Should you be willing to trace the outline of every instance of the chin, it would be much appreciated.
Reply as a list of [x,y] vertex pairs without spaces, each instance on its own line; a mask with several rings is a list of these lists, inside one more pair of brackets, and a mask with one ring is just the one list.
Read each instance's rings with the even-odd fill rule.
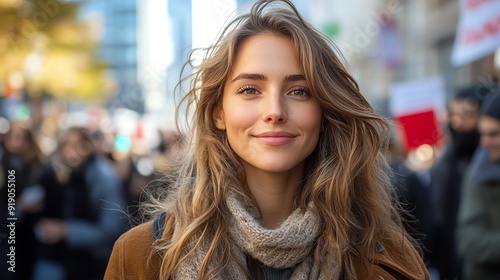
[[291,171],[291,168],[281,168],[272,167],[268,168],[264,168],[260,169],[263,170],[269,173],[282,173],[286,172]]
[[292,165],[291,166],[290,161],[282,161],[278,162],[269,162],[256,167],[261,170],[271,173],[279,173],[288,172],[294,170],[300,164]]

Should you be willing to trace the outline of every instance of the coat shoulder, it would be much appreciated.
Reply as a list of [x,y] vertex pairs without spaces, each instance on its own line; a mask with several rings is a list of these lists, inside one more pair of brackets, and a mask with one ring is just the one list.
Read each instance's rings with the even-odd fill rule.
[[376,254],[371,259],[372,263],[377,264],[377,269],[381,270],[381,273],[386,273],[388,278],[383,279],[397,279],[420,280],[426,280],[430,278],[422,257],[418,252],[413,244],[406,237],[397,237],[381,242]]
[[[362,253],[357,254],[354,259],[354,263],[358,279],[369,279],[402,280],[426,280],[430,279],[427,269],[422,258],[411,242],[407,239],[402,237],[394,237],[391,239],[387,239],[383,242],[377,243],[377,251],[369,255]],[[362,258],[367,258],[373,266],[371,271],[362,265]]]
[[153,232],[152,221],[137,226],[122,235],[115,243],[112,254],[110,258],[104,279],[157,279],[161,261],[161,257],[159,253],[155,251],[153,240]]

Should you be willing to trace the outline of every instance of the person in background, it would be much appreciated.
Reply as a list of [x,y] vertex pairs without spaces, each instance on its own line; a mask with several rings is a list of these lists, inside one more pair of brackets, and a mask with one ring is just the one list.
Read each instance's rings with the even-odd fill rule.
[[432,229],[429,235],[429,245],[431,265],[439,271],[440,279],[461,279],[460,264],[460,257],[457,252],[455,231],[461,191],[462,179],[465,172],[479,143],[480,136],[477,130],[477,125],[479,117],[479,109],[484,96],[489,93],[489,88],[479,85],[460,89],[449,104],[448,133],[449,138],[441,157],[430,170],[431,177],[430,192],[433,216]]
[[391,183],[395,189],[395,192],[402,207],[405,211],[401,213],[405,228],[410,235],[423,244],[424,249],[428,247],[428,236],[430,229],[432,212],[430,207],[429,194],[429,187],[419,174],[409,168],[405,162],[406,156],[397,137],[392,137],[389,146],[389,163],[392,171],[391,178]]
[[3,145],[0,149],[0,157],[1,163],[0,174],[0,207],[2,224],[8,218],[15,218],[8,213],[7,203],[8,193],[8,176],[13,172],[14,179],[15,198],[16,238],[15,250],[16,256],[16,273],[12,273],[7,270],[8,266],[6,258],[9,252],[7,249],[11,247],[3,237],[8,236],[7,227],[3,225],[0,229],[0,257],[1,279],[27,279],[30,277],[35,260],[33,249],[36,245],[36,241],[34,237],[33,230],[36,213],[41,210],[42,204],[43,193],[39,184],[43,161],[43,157],[39,147],[33,134],[30,129],[29,124],[23,121],[13,121],[5,136]]
[[113,140],[111,136],[108,135],[110,134],[105,134],[103,131],[98,129],[90,132],[91,139],[93,140],[93,144],[95,149],[95,153],[103,158],[109,159],[108,160],[112,163],[114,160],[112,155],[113,145]]
[[120,154],[114,149],[114,138],[110,134],[106,134],[99,130],[91,131],[91,134],[95,149],[97,154],[106,159],[111,166],[112,166],[121,182],[122,188],[126,203],[127,214],[129,218],[129,222],[130,226],[137,221],[140,196],[144,187],[148,184],[149,178],[139,173],[136,164],[130,151]]
[[36,228],[36,234],[41,244],[38,248],[38,254],[39,258],[35,267],[34,279],[102,279],[114,242],[119,235],[124,232],[127,221],[123,214],[125,203],[121,184],[114,170],[106,160],[96,154],[94,148],[91,137],[87,130],[77,127],[72,127],[67,132],[60,146],[59,158],[52,161],[50,166],[43,173],[41,183],[45,190],[44,208]]
[[463,192],[459,213],[457,234],[458,246],[464,258],[464,278],[468,280],[487,280],[500,279],[500,92],[496,91],[490,98],[486,99],[481,109],[478,128],[481,136],[481,147],[475,154],[470,167],[464,179]]

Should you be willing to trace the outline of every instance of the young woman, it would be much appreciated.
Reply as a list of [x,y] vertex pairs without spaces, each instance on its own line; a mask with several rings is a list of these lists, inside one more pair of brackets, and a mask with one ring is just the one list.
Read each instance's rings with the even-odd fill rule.
[[387,142],[388,122],[376,114],[361,94],[356,83],[340,61],[331,41],[304,21],[289,1],[258,1],[252,8],[251,12],[237,18],[229,24],[191,77],[191,88],[183,100],[194,108],[193,137],[184,162],[172,182],[173,187],[166,199],[156,199],[156,211],[166,213],[166,218],[143,224],[129,231],[117,241],[106,272],[106,279],[402,279],[429,279],[421,258],[401,225],[398,214],[391,202],[391,192],[384,168],[384,157],[378,152]]
[[43,208],[39,215],[35,230],[36,236],[39,243],[34,251],[38,259],[34,267],[33,277],[28,279],[38,280],[81,279],[102,279],[114,242],[126,229],[126,222],[122,217],[122,213],[115,209],[124,209],[125,201],[121,183],[113,168],[107,161],[96,154],[94,145],[90,133],[83,127],[70,127],[64,134],[59,145],[58,152],[42,174],[40,183],[44,191]]
[[[7,257],[1,257],[2,265],[0,275],[0,279],[30,279],[36,257],[33,252],[36,242],[33,230],[37,214],[43,205],[39,185],[44,159],[33,132],[28,122],[18,120],[11,123],[9,131],[5,134],[3,143],[0,143],[0,220],[5,221],[0,229],[0,234],[2,238],[0,242],[0,254]],[[16,206],[16,236],[15,243],[16,263],[18,268],[22,268],[13,273],[7,269],[8,254],[13,243],[9,244],[6,238],[10,233],[7,223],[8,218],[12,218],[8,203],[11,198],[15,198]]]

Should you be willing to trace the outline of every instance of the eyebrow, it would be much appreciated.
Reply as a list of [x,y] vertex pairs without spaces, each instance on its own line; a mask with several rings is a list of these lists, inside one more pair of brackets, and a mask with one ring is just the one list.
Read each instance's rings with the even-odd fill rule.
[[[266,81],[267,77],[263,75],[259,74],[243,73],[241,73],[230,82],[232,83],[238,80],[244,79],[255,80],[259,80]],[[300,74],[296,74],[298,75],[288,75],[284,78],[284,82],[304,81],[306,80],[304,75]]]
[[298,74],[300,75],[289,75],[285,77],[284,81],[287,82],[302,81],[306,81],[306,79],[304,75]]
[[231,83],[235,82],[235,81],[243,79],[258,80],[263,80],[263,81],[267,80],[267,77],[263,75],[259,74],[241,73],[231,81]]

